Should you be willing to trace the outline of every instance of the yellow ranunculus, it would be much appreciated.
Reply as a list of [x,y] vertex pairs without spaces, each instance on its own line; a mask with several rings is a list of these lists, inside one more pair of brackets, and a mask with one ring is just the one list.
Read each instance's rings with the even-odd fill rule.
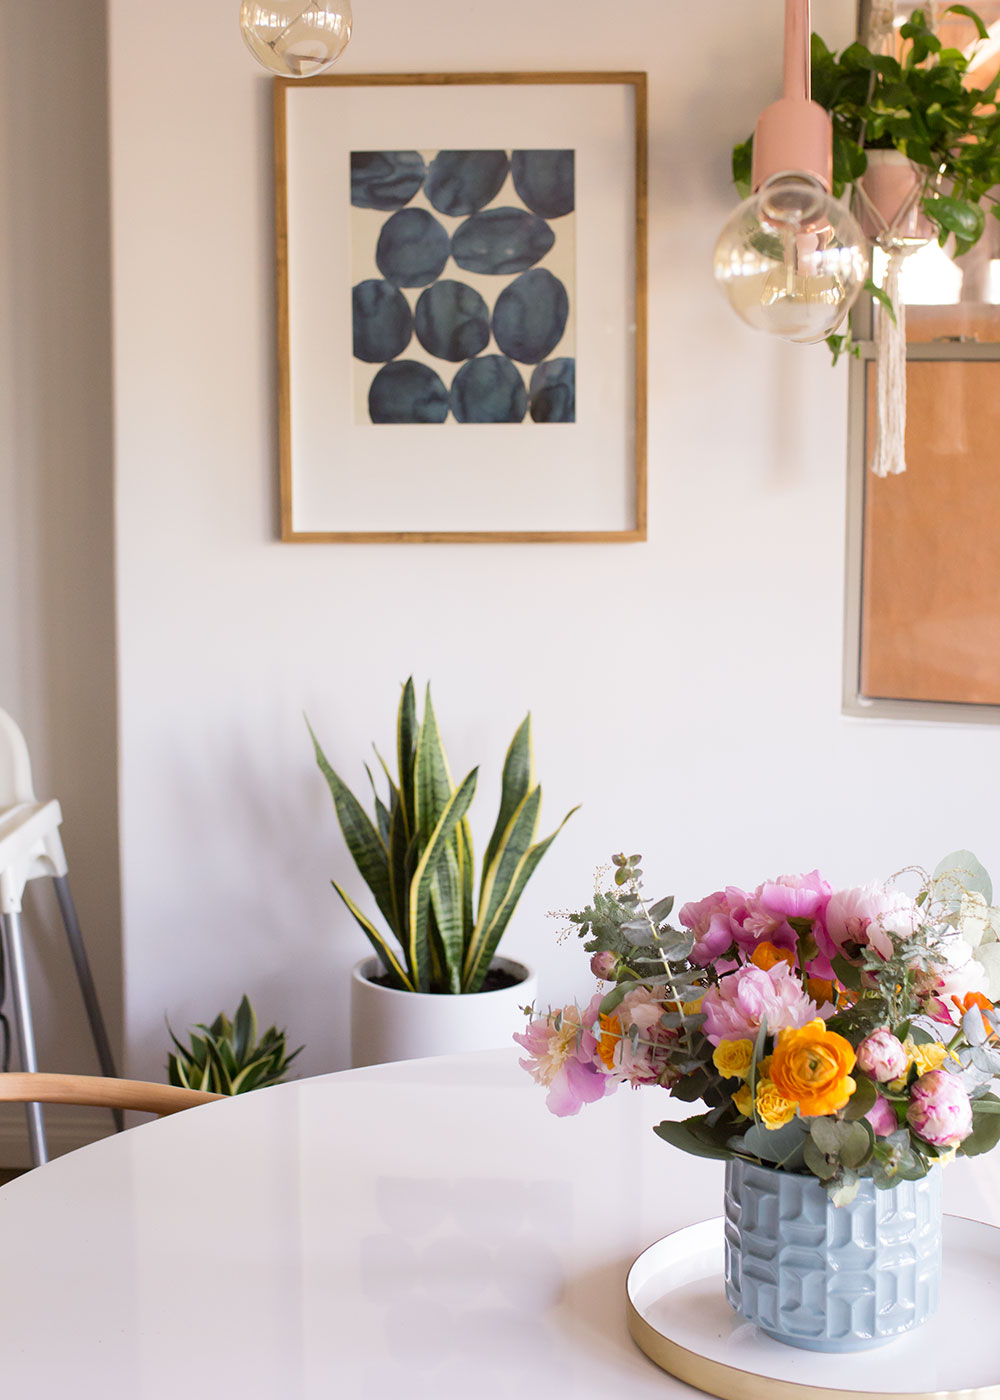
[[753,1113],[753,1096],[748,1085],[744,1082],[733,1096],[733,1102],[738,1112],[746,1118],[750,1118]]
[[778,1092],[788,1101],[797,1105],[802,1116],[818,1116],[833,1113],[846,1105],[856,1086],[849,1074],[856,1061],[855,1050],[845,1038],[827,1029],[823,1021],[817,1018],[801,1028],[780,1030],[770,1064],[771,1077]]
[[917,1067],[918,1076],[940,1068],[948,1053],[944,1044],[937,1042],[917,1045],[908,1037],[904,1043],[904,1047],[912,1063]]
[[749,1072],[753,1056],[753,1043],[750,1039],[730,1040],[720,1040],[713,1053],[713,1063],[721,1075],[726,1078],[737,1078],[746,1079]]
[[785,1098],[778,1090],[771,1079],[762,1078],[758,1080],[756,1094],[756,1113],[767,1129],[775,1129],[784,1126],[796,1115],[796,1105]]
[[681,1009],[684,1015],[696,1015],[701,1012],[703,999],[700,997],[694,1000],[681,1003]]

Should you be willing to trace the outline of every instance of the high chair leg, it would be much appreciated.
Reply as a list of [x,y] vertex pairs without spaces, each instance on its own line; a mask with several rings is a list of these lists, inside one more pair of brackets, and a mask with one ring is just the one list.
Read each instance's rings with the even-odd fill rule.
[[[67,875],[52,877],[66,933],[102,1074],[109,1079],[118,1077],[103,1016],[100,1007],[76,912]],[[112,1109],[117,1132],[124,1129],[124,1115],[120,1109]]]
[[[20,925],[20,914],[11,912],[0,915],[8,960],[18,1042],[22,1067],[28,1072],[37,1072],[38,1068]],[[30,1145],[33,1164],[37,1166],[47,1162],[48,1158],[41,1104],[29,1102],[26,1107]]]

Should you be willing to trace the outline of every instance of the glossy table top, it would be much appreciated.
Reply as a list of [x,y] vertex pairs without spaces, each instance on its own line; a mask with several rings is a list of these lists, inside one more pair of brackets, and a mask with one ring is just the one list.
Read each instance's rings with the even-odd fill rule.
[[[201,1394],[266,1400],[431,1400],[557,1395],[559,1400],[640,1399],[692,1392],[657,1369],[631,1343],[624,1322],[624,1279],[629,1264],[646,1245],[679,1226],[721,1212],[722,1165],[682,1155],[653,1136],[652,1123],[687,1111],[658,1092],[625,1090],[567,1120],[554,1120],[512,1050],[375,1067],[288,1084],[152,1122],[68,1155],[0,1189],[0,1373],[13,1394],[86,1400],[171,1400]],[[945,1209],[1000,1225],[999,1153],[949,1167],[945,1177]]]

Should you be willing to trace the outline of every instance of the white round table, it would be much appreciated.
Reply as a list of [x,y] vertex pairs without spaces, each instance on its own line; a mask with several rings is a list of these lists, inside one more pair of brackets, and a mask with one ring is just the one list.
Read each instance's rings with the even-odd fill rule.
[[[691,1392],[646,1360],[626,1334],[623,1288],[628,1265],[645,1246],[678,1226],[720,1213],[722,1165],[686,1156],[653,1137],[652,1123],[688,1111],[661,1093],[625,1090],[567,1120],[554,1119],[511,1050],[382,1066],[287,1084],[152,1122],[69,1155],[0,1188],[0,1376],[9,1392],[39,1400],[184,1400],[201,1395],[245,1400],[454,1400],[551,1395],[566,1400],[644,1399]],[[1000,1152],[950,1167],[945,1178],[946,1210],[1000,1225]]]

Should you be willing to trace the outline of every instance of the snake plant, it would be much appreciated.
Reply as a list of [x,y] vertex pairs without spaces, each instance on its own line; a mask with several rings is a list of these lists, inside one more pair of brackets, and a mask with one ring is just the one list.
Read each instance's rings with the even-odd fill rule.
[[380,799],[369,768],[374,800],[374,822],[330,765],[310,727],[318,764],[330,788],[339,824],[350,853],[398,947],[393,945],[335,880],[332,885],[375,949],[391,987],[414,992],[473,993],[482,989],[493,956],[527,882],[572,811],[549,836],[535,844],[542,790],[534,781],[530,713],[516,731],[504,761],[499,813],[482,862],[478,899],[474,898],[475,868],[471,831],[466,814],[475,793],[478,769],[473,768],[457,787],[453,783],[427,686],[422,721],[418,720],[412,677],[404,685],[397,720],[397,779],[375,749],[388,783],[388,805]]
[[272,1026],[258,1039],[257,1017],[245,994],[232,1021],[222,1012],[210,1026],[199,1023],[195,1028],[201,1035],[192,1033],[189,1048],[182,1045],[168,1025],[168,1030],[178,1053],[168,1055],[168,1080],[171,1085],[232,1095],[275,1084],[283,1079],[289,1065],[301,1051],[302,1046],[290,1055],[286,1055],[286,1033]]

